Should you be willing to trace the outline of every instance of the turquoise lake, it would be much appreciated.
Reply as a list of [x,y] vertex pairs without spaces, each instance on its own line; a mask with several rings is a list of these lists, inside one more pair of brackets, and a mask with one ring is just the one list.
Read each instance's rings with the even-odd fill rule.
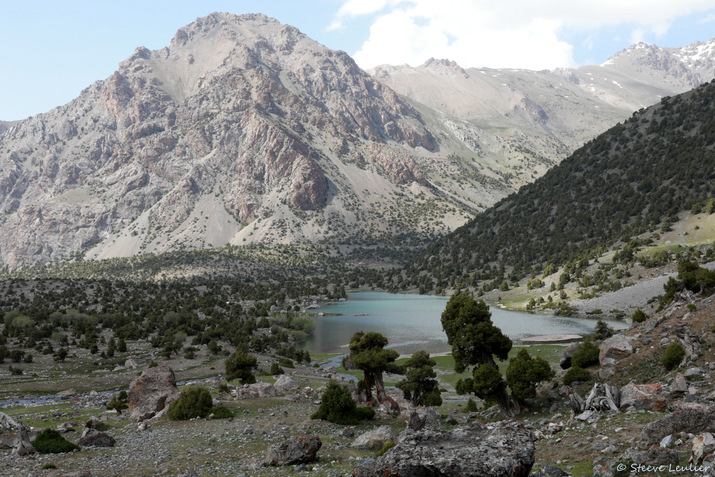
[[[442,330],[440,319],[449,297],[368,292],[349,293],[347,301],[324,306],[316,311],[340,315],[314,318],[315,330],[303,347],[313,353],[345,353],[350,339],[356,331],[377,331],[388,338],[390,348],[394,348],[401,353],[410,353],[422,349],[431,353],[451,351],[446,336]],[[596,323],[596,319],[562,317],[505,310],[492,306],[491,310],[493,323],[513,340],[532,336],[558,334],[586,334],[592,332]],[[616,329],[625,328],[625,322],[603,319]]]

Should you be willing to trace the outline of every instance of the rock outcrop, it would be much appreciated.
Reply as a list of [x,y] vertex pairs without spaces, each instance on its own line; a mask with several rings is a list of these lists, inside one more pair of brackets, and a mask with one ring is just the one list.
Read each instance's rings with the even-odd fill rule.
[[400,437],[397,445],[379,458],[362,462],[353,470],[353,476],[358,477],[397,475],[411,476],[426,475],[458,477],[524,477],[528,476],[534,463],[535,445],[535,436],[520,423],[515,421],[502,421],[488,425],[476,423],[449,431],[442,431],[426,429],[419,431],[405,431]]
[[633,352],[633,348],[631,344],[631,338],[622,333],[619,333],[605,340],[600,347],[599,361],[602,365],[605,359],[610,359],[619,360],[629,355]]
[[713,408],[695,409],[685,408],[676,411],[663,418],[645,425],[642,431],[642,441],[649,445],[654,445],[660,442],[660,440],[666,436],[680,432],[696,434],[715,430],[715,415]]
[[[73,101],[50,112],[9,125],[0,140],[0,265],[16,267],[89,250],[88,258],[105,258],[171,250],[176,247],[203,248],[231,243],[316,241],[336,236],[357,236],[373,227],[376,233],[403,233],[405,225],[428,235],[443,228],[426,219],[411,225],[384,221],[384,210],[392,206],[403,211],[399,217],[418,204],[389,197],[400,191],[422,195],[449,208],[449,221],[464,222],[467,215],[450,211],[459,202],[431,191],[431,183],[418,162],[422,154],[437,155],[437,144],[415,108],[359,68],[346,53],[325,48],[292,27],[265,16],[214,13],[180,29],[170,46],[156,52],[140,47],[111,76],[88,87]],[[370,196],[384,197],[386,202],[375,209]],[[427,213],[442,221],[445,212],[438,208]],[[335,215],[345,221],[345,227],[335,227]],[[363,158],[359,165],[352,162],[353,157]],[[483,196],[486,187],[475,185]]]
[[315,435],[304,435],[296,438],[273,445],[268,448],[264,461],[264,465],[271,466],[281,466],[303,464],[309,463],[315,461],[317,453],[322,446],[322,442],[319,436]]
[[659,383],[647,384],[636,384],[630,383],[620,389],[620,407],[624,409],[631,406],[639,410],[643,409],[648,410],[662,411],[666,409],[668,404],[668,400],[666,396],[663,388]]
[[168,366],[163,365],[153,367],[146,370],[130,384],[128,396],[128,404],[130,413],[130,417],[136,421],[140,421],[154,417],[159,413],[168,409],[168,406],[171,402],[179,397],[179,391],[176,385],[175,375],[172,369]]
[[408,423],[408,428],[414,431],[418,431],[424,428],[435,429],[440,429],[440,418],[436,411],[431,407],[424,407],[411,410],[409,414]]
[[[257,242],[277,244],[327,240],[374,239],[410,233],[425,240],[452,229],[546,171],[580,145],[639,108],[655,103],[662,97],[682,92],[713,76],[713,50],[699,50],[696,62],[672,61],[683,74],[662,76],[633,71],[627,60],[644,52],[643,48],[618,56],[618,61],[597,73],[569,70],[529,72],[504,69],[494,75],[434,59],[419,68],[385,67],[369,76],[345,52],[329,50],[294,28],[260,14],[234,15],[215,12],[180,29],[167,47],[154,51],[140,47],[110,76],[89,86],[72,102],[20,122],[0,123],[0,266],[14,268],[84,253],[86,258],[106,258]],[[621,80],[586,86],[602,73]]]
[[93,433],[86,435],[79,439],[77,444],[82,447],[113,447],[117,441],[115,439],[107,434],[102,432]]
[[391,426],[380,426],[378,428],[364,432],[363,434],[356,438],[352,445],[355,448],[365,450],[369,450],[375,452],[379,450],[386,444],[390,442],[397,442],[397,435]]

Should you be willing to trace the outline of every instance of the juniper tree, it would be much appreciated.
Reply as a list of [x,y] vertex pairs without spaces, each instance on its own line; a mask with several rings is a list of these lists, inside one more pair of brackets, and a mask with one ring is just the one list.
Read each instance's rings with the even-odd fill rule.
[[405,378],[395,385],[404,392],[405,398],[411,400],[413,406],[421,405],[426,406],[438,406],[442,404],[436,373],[432,368],[437,364],[426,351],[417,351],[405,364],[406,374]]
[[452,347],[452,355],[455,361],[455,371],[461,373],[473,365],[472,378],[458,381],[457,388],[458,393],[473,393],[477,396],[488,401],[495,401],[505,415],[512,416],[518,412],[518,406],[509,397],[506,384],[499,371],[494,358],[505,361],[512,347],[512,341],[492,323],[489,308],[483,300],[476,300],[471,296],[464,293],[457,293],[451,297],[441,317],[442,326]]
[[399,355],[396,350],[384,349],[389,340],[381,334],[376,332],[365,333],[361,331],[354,334],[350,342],[350,354],[343,364],[348,368],[352,367],[364,371],[364,379],[367,401],[374,403],[372,390],[374,386],[376,393],[376,402],[381,403],[385,396],[385,389],[383,378],[383,372],[402,373],[402,368],[394,363]]

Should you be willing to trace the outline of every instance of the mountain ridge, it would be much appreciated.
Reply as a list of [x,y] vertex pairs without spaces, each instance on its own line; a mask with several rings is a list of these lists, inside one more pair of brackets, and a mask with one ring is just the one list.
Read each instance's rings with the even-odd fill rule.
[[[109,78],[92,84],[70,103],[21,122],[0,123],[0,265],[11,267],[81,256],[92,259],[256,243],[326,242],[338,245],[384,243],[391,247],[419,246],[449,232],[509,193],[540,176],[587,139],[631,113],[582,93],[583,103],[566,101],[564,90],[542,102],[522,87],[529,82],[506,71],[465,69],[447,60],[431,60],[426,67],[446,78],[456,75],[463,82],[477,76],[487,78],[502,105],[483,117],[467,114],[492,100],[472,90],[462,95],[464,112],[440,109],[392,89],[384,77],[365,74],[346,53],[327,49],[294,28],[261,14],[237,15],[216,12],[179,29],[167,47],[152,51],[140,46]],[[534,72],[543,90],[569,74]],[[566,88],[575,95],[582,88],[570,80]]]

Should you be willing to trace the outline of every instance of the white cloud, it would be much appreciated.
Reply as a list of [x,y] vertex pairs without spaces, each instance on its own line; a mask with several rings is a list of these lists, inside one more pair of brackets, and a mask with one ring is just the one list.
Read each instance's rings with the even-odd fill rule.
[[388,4],[388,0],[346,0],[338,11],[335,18],[328,28],[328,31],[342,28],[343,24],[343,19],[347,17],[352,17],[376,13],[385,8]]
[[631,31],[623,34],[638,42],[650,35],[660,36],[667,32],[675,18],[715,8],[715,0],[602,0],[598,2],[575,2],[571,0],[543,0],[539,1],[503,0],[496,2],[484,0],[346,0],[335,17],[334,27],[348,22],[353,18],[366,15],[375,15],[369,37],[353,56],[361,67],[368,68],[384,63],[419,65],[431,57],[452,59],[464,67],[483,66],[497,68],[507,67],[541,69],[575,65],[572,46],[561,38],[565,30],[578,30],[587,34],[603,27],[627,26]]

